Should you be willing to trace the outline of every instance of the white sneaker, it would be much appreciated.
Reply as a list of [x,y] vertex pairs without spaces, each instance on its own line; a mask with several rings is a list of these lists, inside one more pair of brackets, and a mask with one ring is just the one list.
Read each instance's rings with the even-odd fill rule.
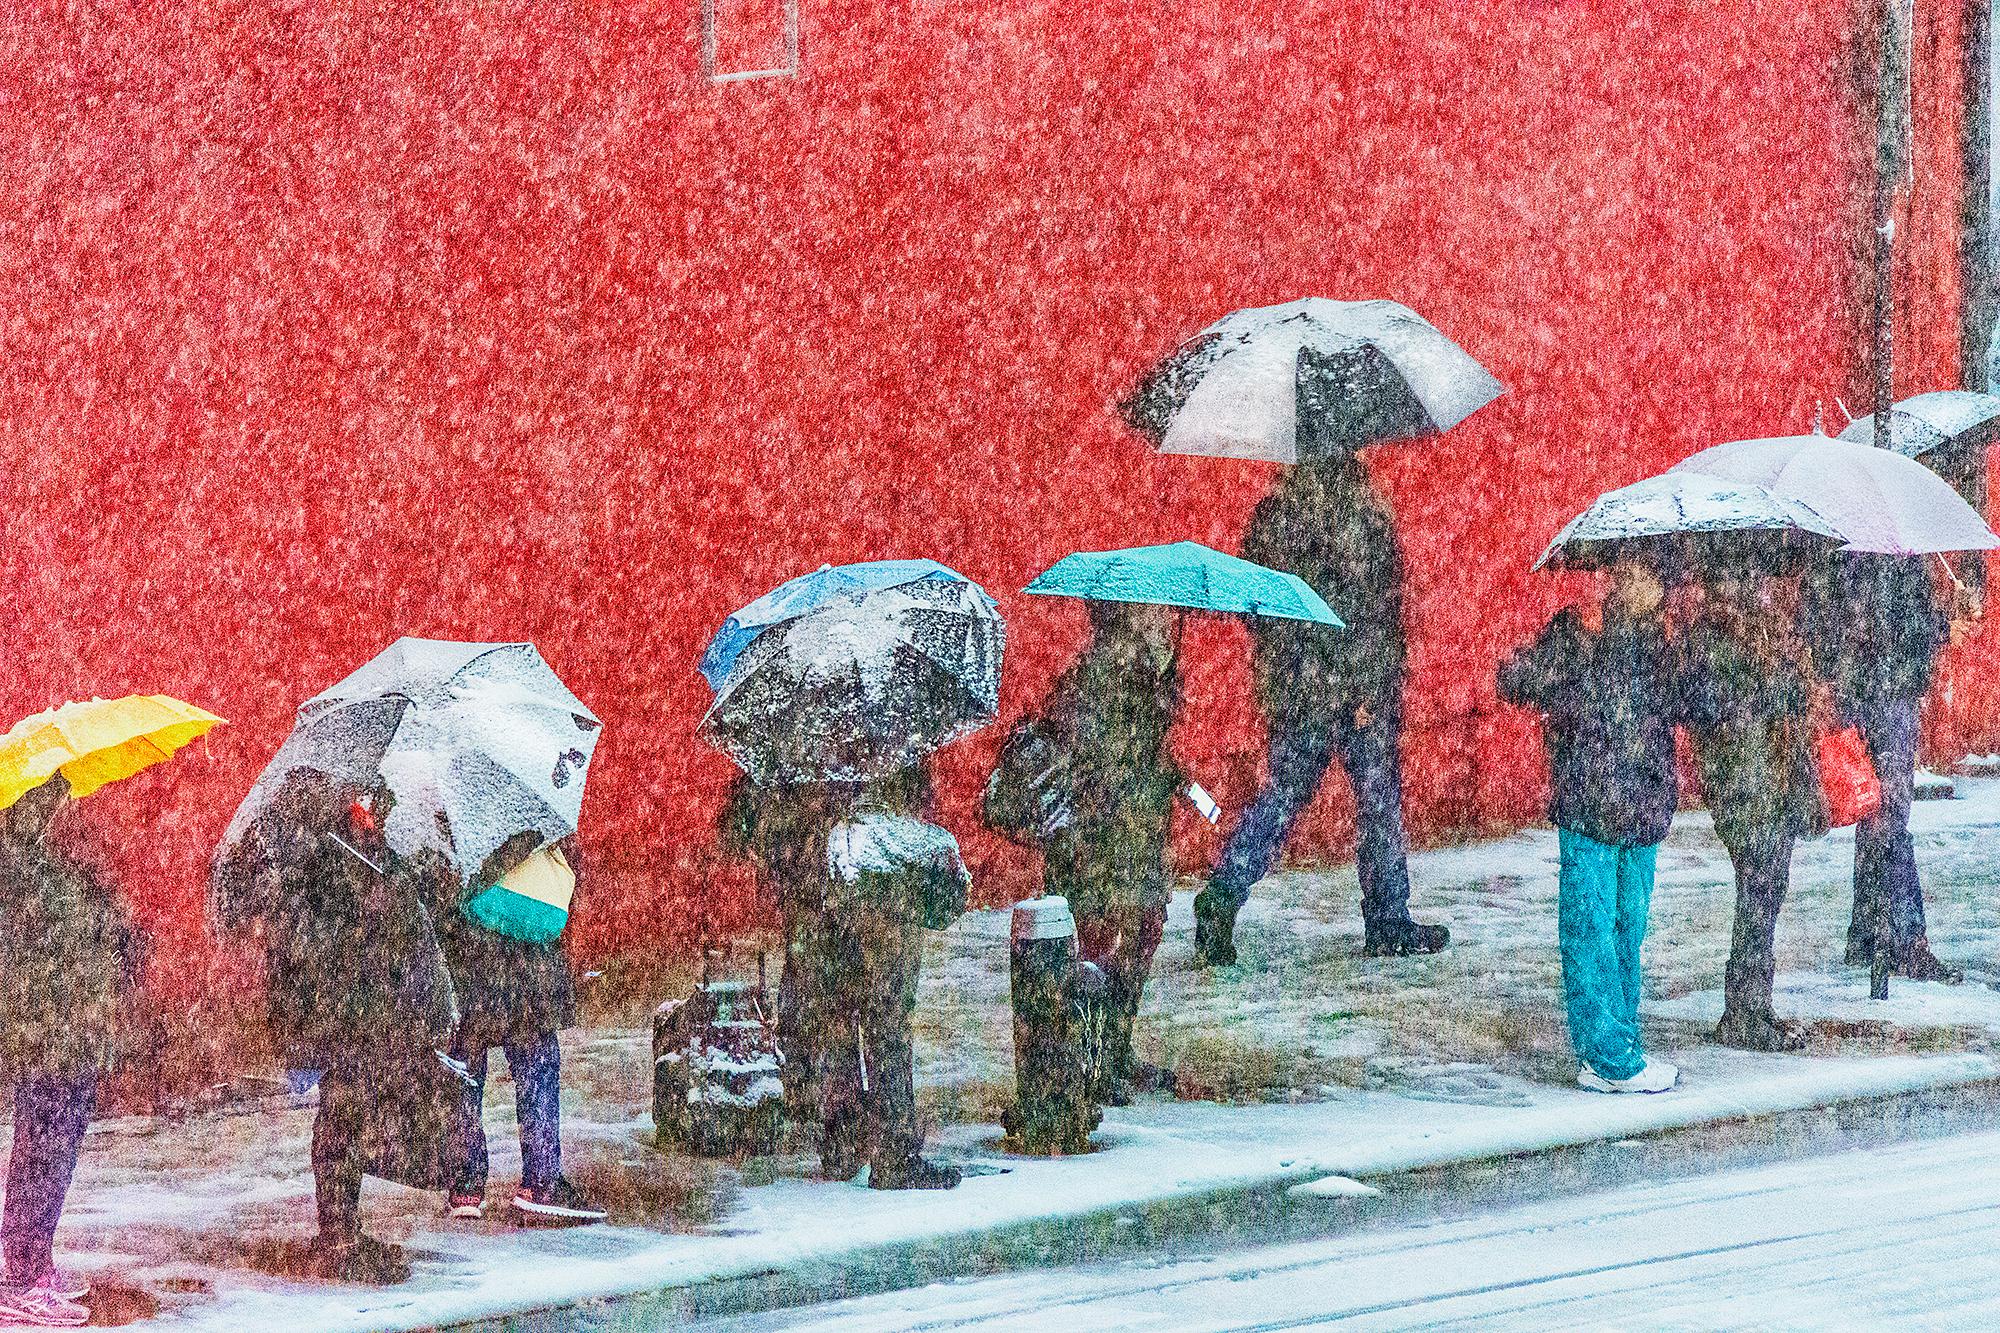
[[1613,1080],[1603,1078],[1587,1065],[1580,1066],[1577,1078],[1579,1085],[1588,1090],[1605,1093],[1659,1093],[1671,1090],[1677,1084],[1679,1073],[1677,1067],[1665,1061],[1648,1058],[1640,1071],[1631,1077]]

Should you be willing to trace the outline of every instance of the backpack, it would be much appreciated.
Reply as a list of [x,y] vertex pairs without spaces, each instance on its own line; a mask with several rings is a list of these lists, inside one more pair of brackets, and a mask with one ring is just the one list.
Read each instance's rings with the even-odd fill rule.
[[955,838],[946,830],[916,818],[879,810],[864,810],[829,831],[827,907],[836,910],[849,903],[864,902],[894,911],[930,930],[944,930],[966,910],[970,880]]
[[982,820],[991,829],[1014,843],[1041,848],[1072,822],[1072,801],[1069,754],[1046,719],[1032,718],[1017,721],[1007,735],[983,793]]

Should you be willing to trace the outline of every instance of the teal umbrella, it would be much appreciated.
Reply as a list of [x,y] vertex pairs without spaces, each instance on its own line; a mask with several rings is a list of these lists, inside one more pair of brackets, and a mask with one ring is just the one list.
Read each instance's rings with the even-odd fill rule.
[[1199,610],[1303,620],[1343,628],[1345,623],[1301,578],[1186,541],[1166,545],[1070,554],[1043,573],[1024,590],[1029,593],[1105,601],[1149,603]]

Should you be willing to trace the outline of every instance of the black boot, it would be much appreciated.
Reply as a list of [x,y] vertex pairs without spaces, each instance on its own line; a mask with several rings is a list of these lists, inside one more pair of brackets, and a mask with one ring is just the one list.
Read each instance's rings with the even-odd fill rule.
[[1370,957],[1399,956],[1438,953],[1449,945],[1450,931],[1444,925],[1416,923],[1413,919],[1367,928],[1363,953]]
[[1233,929],[1237,907],[1219,896],[1212,887],[1198,893],[1194,901],[1195,922],[1194,957],[1197,966],[1229,966],[1237,962],[1237,952],[1233,943]]
[[377,1285],[394,1285],[407,1281],[413,1272],[403,1247],[383,1242],[369,1235],[337,1236],[321,1231],[309,1249],[308,1267],[313,1276],[331,1280]]
[[1965,979],[1962,970],[1951,966],[1936,957],[1929,946],[1927,937],[1919,936],[1898,952],[1894,969],[1897,974],[1912,980],[1936,982],[1948,985],[1958,985]]

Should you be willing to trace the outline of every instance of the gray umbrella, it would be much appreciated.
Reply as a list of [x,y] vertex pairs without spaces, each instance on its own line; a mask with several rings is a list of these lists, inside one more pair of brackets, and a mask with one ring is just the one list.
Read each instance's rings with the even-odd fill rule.
[[384,782],[397,799],[383,830],[391,849],[406,855],[427,847],[441,852],[468,883],[503,842],[530,830],[549,842],[568,836],[577,829],[588,767],[602,724],[567,688],[530,643],[474,644],[404,638],[337,685],[301,705],[293,731],[247,795],[224,834],[222,863],[297,770],[306,769],[364,787]]
[[1148,374],[1119,408],[1127,421],[1165,452],[1284,463],[1447,430],[1504,392],[1499,382],[1459,346],[1409,308],[1389,300],[1340,301],[1311,297],[1280,305],[1235,311],[1191,339]]
[[[1895,403],[1890,412],[1889,448],[1911,458],[1966,440],[2000,420],[2000,396],[1963,390],[1949,390],[1924,393]],[[1875,415],[1871,414],[1852,421],[1837,437],[1852,442],[1873,444]]]
[[764,630],[741,651],[720,683],[701,730],[758,781],[859,781],[887,775],[992,721],[996,717],[1005,629],[993,600],[978,585],[955,575],[854,592]]
[[1812,508],[1756,484],[1722,480],[1695,473],[1671,472],[1602,494],[1561,530],[1534,565],[1535,569],[1597,569],[1628,557],[1676,563],[1687,557],[1698,558],[1706,546],[1716,551],[1754,549],[1753,542],[1775,547],[1799,539],[1830,545],[1845,538]]

